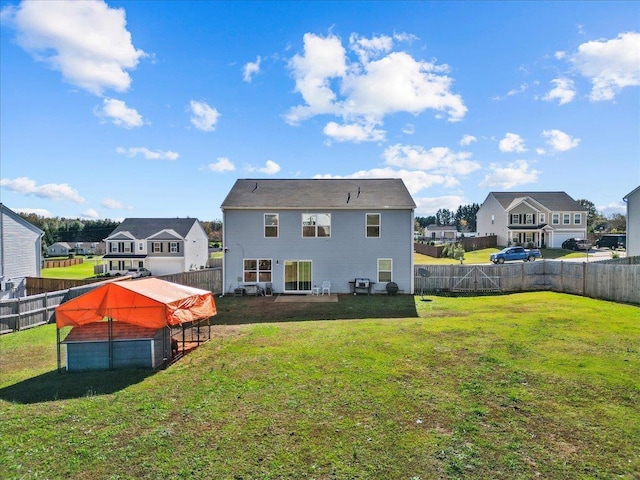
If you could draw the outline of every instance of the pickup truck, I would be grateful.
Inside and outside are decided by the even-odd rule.
[[[537,258],[543,258],[539,249],[524,249],[524,247],[519,247],[509,247],[505,248],[499,252],[490,255],[490,261],[496,264],[501,264],[507,261],[513,261],[517,260],[528,261],[533,261]]]

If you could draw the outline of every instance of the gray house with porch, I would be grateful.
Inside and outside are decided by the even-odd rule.
[[[309,294],[317,292],[325,282],[330,282],[330,293],[352,293],[356,278],[369,279],[372,293],[385,293],[388,282],[396,283],[400,292],[413,293],[413,227],[415,203],[401,179],[238,179],[221,205],[223,214],[224,276],[224,293],[231,293],[244,286],[258,286],[266,291],[288,294]]]

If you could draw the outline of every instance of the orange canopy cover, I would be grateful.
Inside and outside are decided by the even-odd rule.
[[[155,278],[147,278],[133,281],[112,282],[96,288],[57,307],[55,311],[57,327],[76,326],[103,321],[105,317],[128,323],[151,328],[160,328],[168,325],[172,326],[208,318],[217,314],[212,292],[180,285]]]

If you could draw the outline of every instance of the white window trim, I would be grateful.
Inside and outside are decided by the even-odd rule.
[[[331,225],[332,219],[330,213],[318,212],[320,213],[301,213],[301,234],[302,238],[331,238]],[[305,215],[316,219],[315,223],[312,225],[307,225],[306,227],[313,226],[315,231],[313,236],[305,236],[304,231],[305,227],[304,220]],[[318,236],[318,227],[323,226],[329,226],[329,236]],[[329,220],[329,225],[320,225],[317,220],[319,215],[324,215],[328,216]]]
[[[560,215],[559,213],[556,213],[552,214],[552,224],[555,225],[559,225],[560,223]]]
[[[172,253],[179,253],[178,244],[178,242],[170,242],[169,248],[169,252]]]
[[[279,219],[279,214],[277,213],[264,213],[263,218],[263,234],[264,238],[279,238],[279,232],[280,228]],[[274,225],[267,225],[267,216],[274,216],[276,220],[276,224]],[[276,236],[268,236],[266,235],[267,227],[271,228],[275,228],[276,232]]]
[[[579,213],[575,213],[574,216],[574,225],[581,225],[582,223],[581,219],[582,215]]]
[[[389,272],[390,274],[390,278],[389,282],[393,282],[393,259],[391,258],[378,258],[377,261],[377,267],[376,278],[377,282],[380,282],[380,273],[383,272]],[[383,261],[389,261],[390,263],[390,270],[381,270],[380,267],[380,262]]]
[[[563,213],[562,222],[563,225],[570,225],[571,223],[571,214],[567,213]]]
[[[381,213],[377,212],[373,213],[374,212],[368,212],[370,213],[365,213],[365,238],[381,238]],[[367,219],[369,215],[376,215],[378,218],[378,235],[376,236],[369,236],[368,233],[368,228],[369,226],[367,222]],[[371,225],[374,226],[376,225]]]

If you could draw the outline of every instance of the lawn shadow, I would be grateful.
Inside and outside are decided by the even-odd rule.
[[[118,370],[69,373],[65,371],[61,372],[54,370],[35,377],[30,378],[10,386],[0,389],[0,398],[4,401],[25,404],[29,404],[103,395],[114,393],[144,380],[157,372],[150,369],[122,369]]]
[[[419,318],[414,295],[358,295],[338,294],[338,302],[276,302],[274,297],[224,297],[216,299],[217,315],[213,320],[213,324],[224,325],[233,325],[263,323],[307,321],[331,320],[398,318]]]

